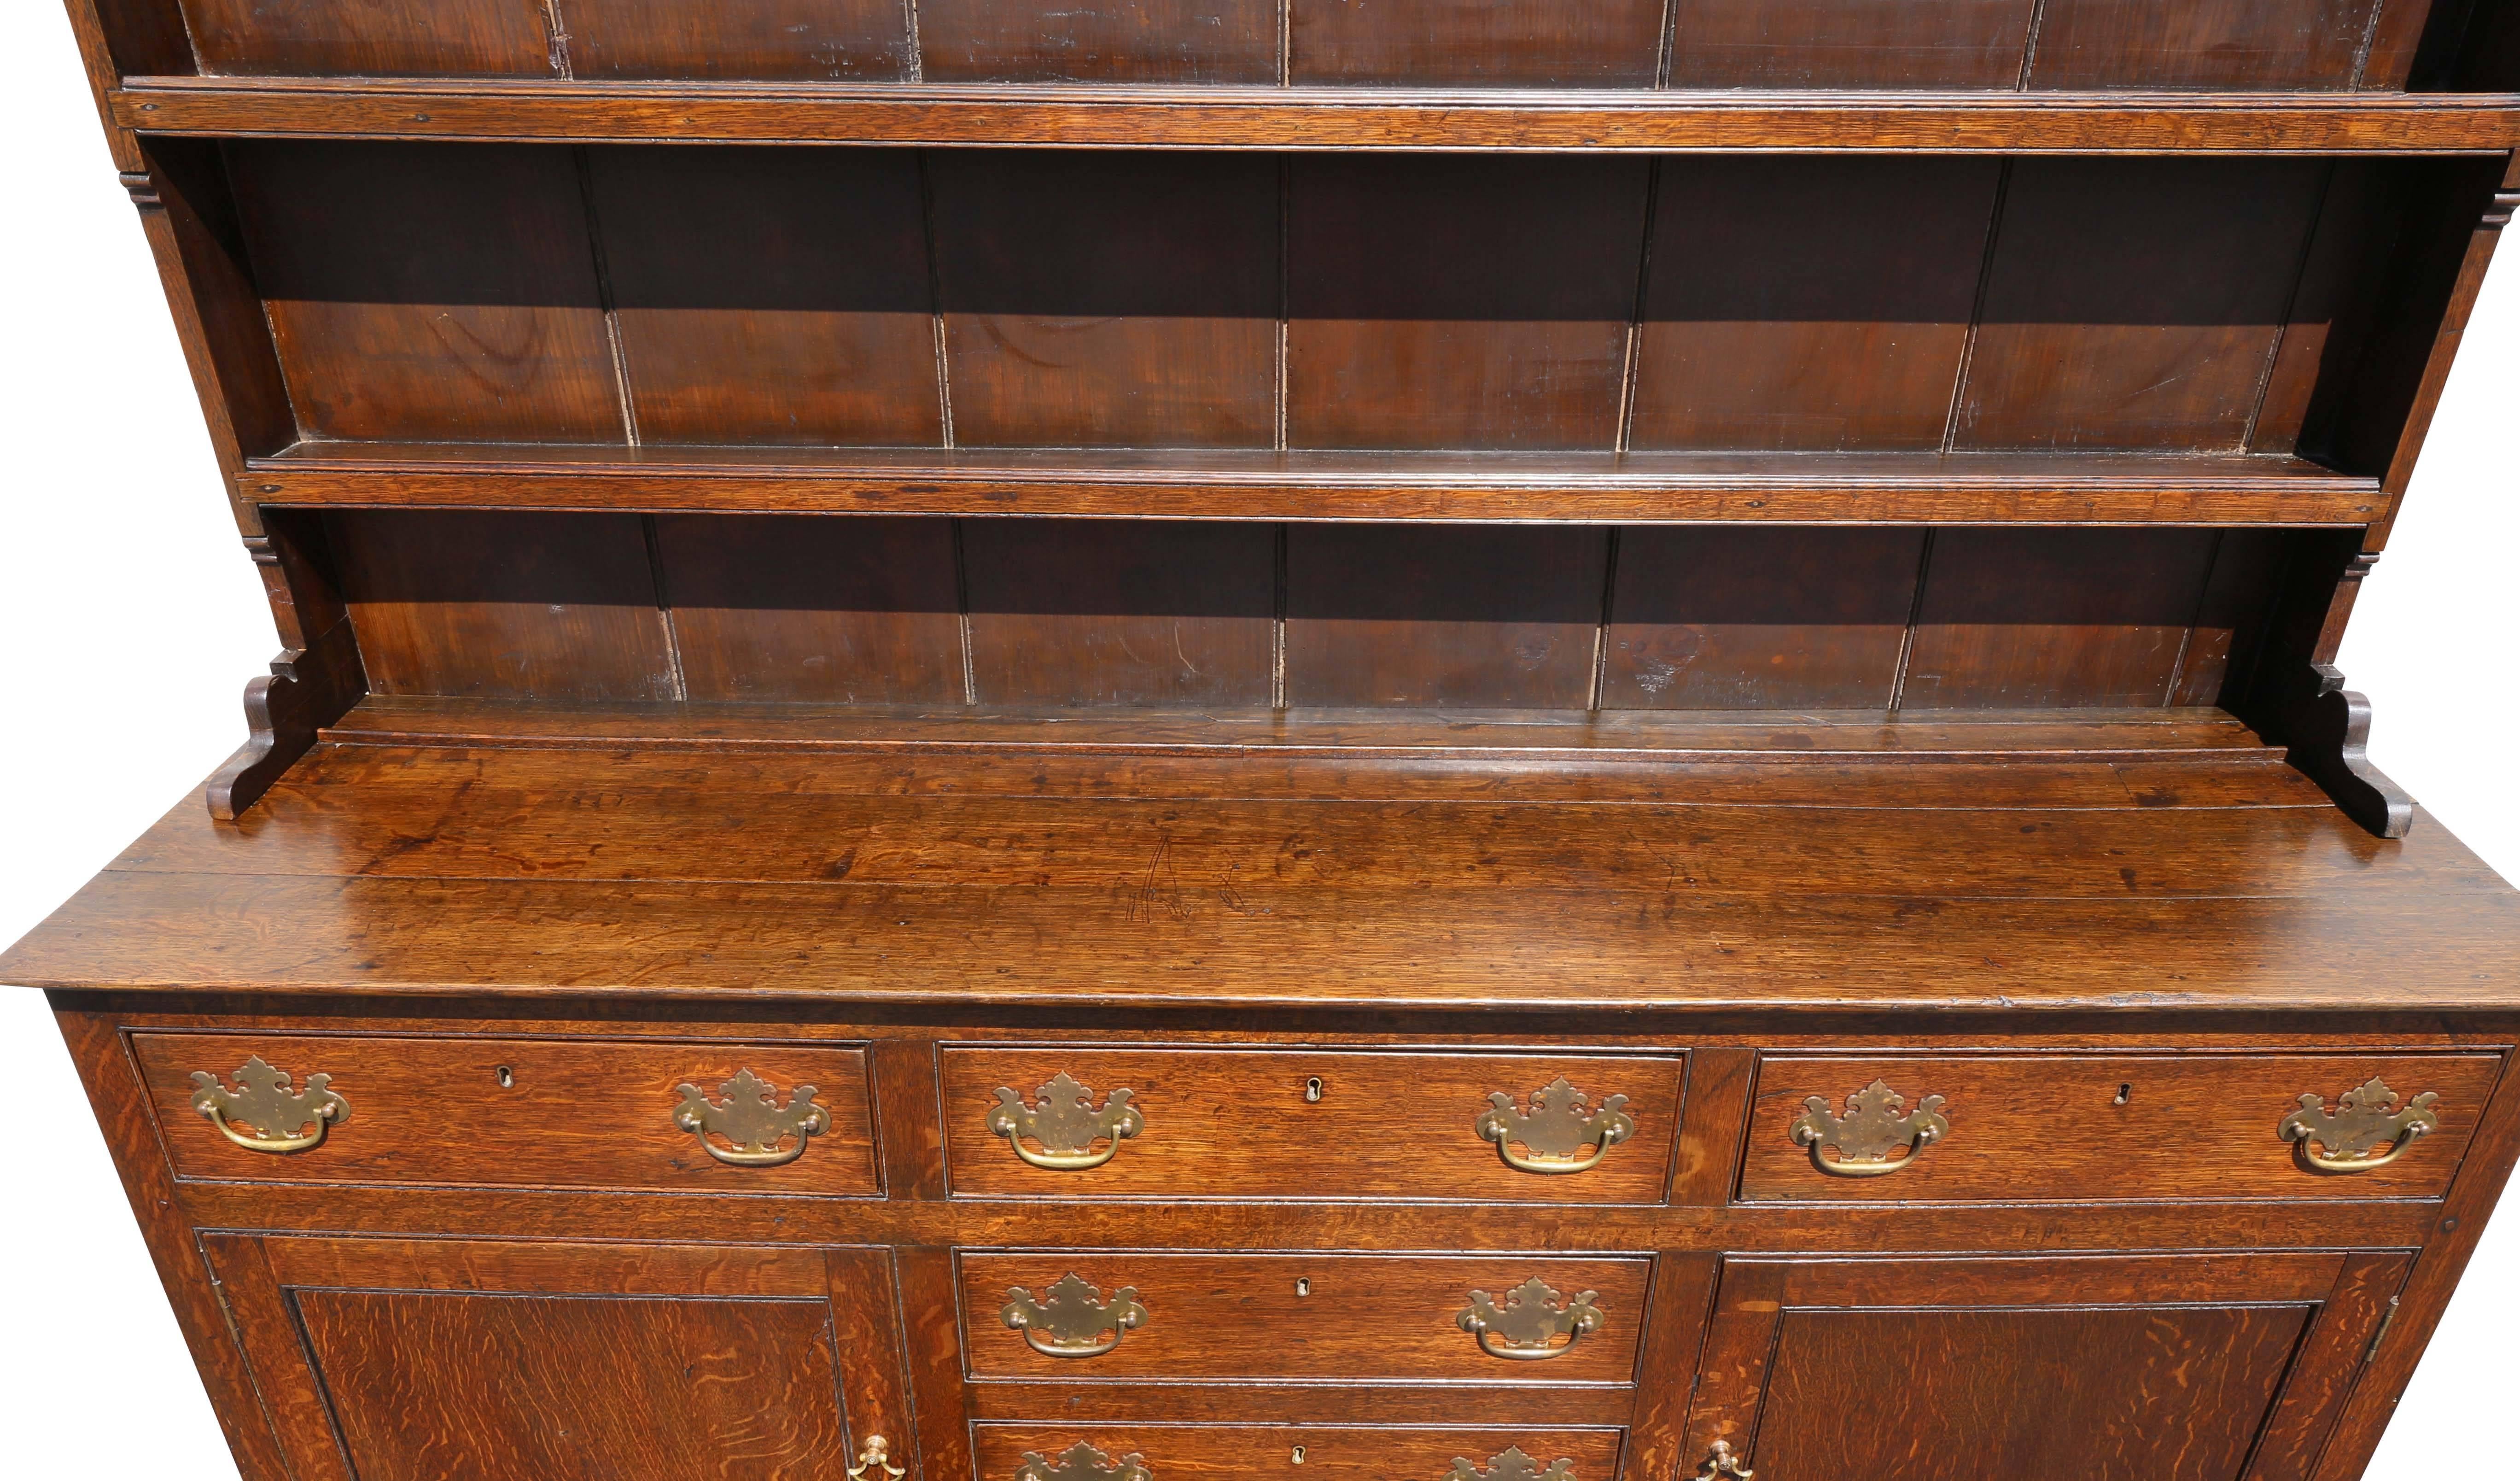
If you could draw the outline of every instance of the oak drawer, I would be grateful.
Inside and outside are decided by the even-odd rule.
[[[1535,1481],[1558,1459],[1568,1464],[1549,1481],[1613,1481],[1623,1431],[1615,1428],[1526,1427],[1432,1428],[1286,1425],[1179,1425],[984,1422],[973,1426],[974,1459],[980,1481],[1221,1481],[1228,1477],[1277,1481],[1454,1481],[1456,1459],[1467,1461],[1474,1475],[1457,1481]]]
[[[1737,1195],[1740,1201],[2045,1201],[2430,1198],[2445,1192],[2496,1079],[2499,1056],[2481,1053],[2077,1053],[1932,1056],[1796,1054],[1763,1058]],[[2342,1150],[2282,1135],[2283,1123],[2297,1115],[2342,1135],[2359,1126],[2368,1146]],[[2384,1114],[2429,1093],[2432,1126],[2385,1162],[2407,1121]],[[2357,1119],[2342,1098],[2376,1080],[2395,1093],[2373,1113]],[[2320,1170],[2312,1157],[2344,1162],[2350,1170]],[[1928,1134],[1920,1154],[1906,1149],[1918,1134]]]
[[[141,1033],[132,1041],[179,1179],[876,1196],[878,1192],[865,1057],[861,1047],[719,1041],[323,1037]],[[676,1123],[697,1090],[707,1138]],[[768,1094],[768,1112],[748,1125],[734,1108],[749,1088],[753,1104]],[[338,1097],[346,1113],[319,1123],[310,1093]],[[294,1150],[257,1150],[237,1143],[230,1134],[278,1146],[321,1136]],[[220,1122],[196,1107],[212,1088],[224,1094]],[[260,1093],[244,1080],[269,1081],[270,1071],[290,1078],[275,1093]],[[822,1128],[799,1140],[792,1132],[818,1109]],[[727,1084],[747,1070],[761,1088]]]
[[[1164,1254],[1049,1251],[963,1252],[959,1258],[968,1371],[974,1377],[1044,1380],[1117,1379],[1444,1380],[1511,1383],[1630,1383],[1650,1272],[1646,1259],[1504,1255],[1389,1257],[1317,1254]]]
[[[1148,1048],[976,1047],[942,1051],[942,1088],[951,1189],[961,1195],[1234,1199],[1289,1198],[1647,1204],[1663,1202],[1679,1113],[1684,1059],[1678,1055],[1566,1056],[1489,1052]],[[1075,1104],[1062,1121],[1054,1102]]]

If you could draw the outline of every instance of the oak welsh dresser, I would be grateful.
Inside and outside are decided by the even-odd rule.
[[[2381,551],[2488,258],[2520,198],[2520,2],[2464,0],[68,0],[286,650],[246,691],[247,747],[5,957],[0,979],[47,991],[241,1471],[255,1481],[2348,1481],[2362,1473],[2520,1149],[2520,899],[2366,762],[2366,710],[2331,664],[2359,583]]]

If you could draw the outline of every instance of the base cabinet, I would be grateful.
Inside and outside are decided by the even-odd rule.
[[[1928,1475],[1940,1481],[2298,1481],[2309,1476],[2352,1379],[2372,1348],[2412,1258],[2401,1253],[2294,1253],[2063,1258],[1732,1259],[1726,1262],[1692,1405],[1689,1437],[1703,1476],[1755,1474],[1776,1481],[1858,1481]]]
[[[206,1234],[202,1243],[292,1473],[301,1481],[590,1481],[619,1477],[837,1478],[909,1434],[888,1254],[882,1250],[593,1244]],[[869,1466],[861,1481],[898,1481]]]

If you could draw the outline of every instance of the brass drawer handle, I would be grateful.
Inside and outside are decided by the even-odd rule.
[[[1906,1100],[1879,1079],[1849,1097],[1845,1116],[1834,1115],[1825,1097],[1807,1097],[1804,1112],[1788,1129],[1794,1143],[1808,1147],[1815,1165],[1824,1174],[1842,1177],[1876,1177],[1896,1173],[1913,1164],[1928,1147],[1949,1134],[1949,1121],[1940,1113],[1946,1098],[1938,1094],[1925,1095],[1912,1113],[1899,1114]],[[1906,1148],[1909,1155],[1892,1161],[1891,1153]],[[1834,1158],[1823,1150],[1834,1146]]]
[[[683,1084],[676,1088],[683,1100],[672,1112],[675,1127],[696,1135],[711,1157],[728,1165],[751,1168],[776,1167],[802,1157],[809,1137],[829,1131],[829,1112],[814,1101],[816,1087],[798,1086],[786,1106],[777,1104],[775,1085],[757,1078],[746,1067],[719,1087],[721,1100],[711,1101],[695,1085]],[[736,1145],[725,1150],[710,1139],[713,1134]],[[782,1150],[778,1144],[792,1137],[793,1145]]]
[[[1487,1470],[1478,1468],[1466,1458],[1456,1458],[1445,1481],[1576,1481],[1572,1458],[1558,1458],[1544,1470],[1533,1458],[1516,1447],[1511,1447],[1489,1458]]]
[[[330,1127],[347,1122],[351,1108],[344,1098],[329,1088],[330,1074],[309,1075],[304,1092],[292,1092],[292,1076],[251,1055],[236,1074],[237,1089],[228,1089],[213,1073],[196,1072],[189,1077],[196,1089],[191,1104],[236,1145],[252,1151],[278,1154],[306,1150],[322,1143]],[[238,1121],[251,1130],[239,1132]]]
[[[1033,1451],[1022,1454],[1013,1481],[1152,1481],[1152,1474],[1141,1454],[1130,1453],[1115,1462],[1111,1457],[1082,1440],[1061,1454],[1056,1462]]]
[[[1753,1481],[1754,1472],[1734,1455],[1729,1441],[1719,1440],[1713,1443],[1707,1458],[1698,1468],[1696,1481]]]
[[[1607,1096],[1597,1111],[1589,1107],[1587,1095],[1561,1077],[1530,1096],[1528,1111],[1517,1109],[1510,1094],[1491,1092],[1491,1107],[1473,1123],[1476,1135],[1495,1142],[1505,1163],[1521,1172],[1548,1175],[1577,1174],[1598,1165],[1609,1147],[1634,1134],[1635,1121],[1622,1109],[1628,1100],[1622,1093]],[[1520,1155],[1514,1151],[1515,1142],[1526,1148]]]
[[[1131,1101],[1130,1088],[1113,1089],[1100,1109],[1093,1107],[1091,1089],[1061,1071],[1037,1090],[1038,1105],[1027,1105],[1012,1088],[998,1087],[986,1123],[991,1134],[1005,1137],[1021,1160],[1036,1168],[1052,1171],[1081,1171],[1100,1167],[1115,1157],[1121,1141],[1144,1131],[1145,1118]],[[1043,1150],[1035,1153],[1024,1145],[1026,1136],[1040,1142]],[[1097,1140],[1107,1143],[1098,1152],[1090,1149]]]
[[[872,1469],[878,1470],[890,1481],[898,1481],[907,1474],[906,1468],[889,1464],[888,1438],[879,1434],[868,1436],[861,1449],[856,1465],[847,1467],[845,1473],[850,1481],[866,1481],[867,1472]]]
[[[1469,1291],[1469,1306],[1456,1316],[1457,1326],[1474,1335],[1481,1351],[1492,1357],[1521,1362],[1556,1359],[1569,1352],[1583,1335],[1598,1329],[1606,1318],[1594,1304],[1597,1293],[1588,1290],[1568,1300],[1537,1276],[1508,1291],[1501,1307],[1484,1291]],[[1565,1342],[1552,1347],[1553,1339],[1563,1336]]]
[[[1137,1299],[1135,1287],[1120,1287],[1106,1303],[1098,1288],[1071,1272],[1049,1288],[1044,1299],[1036,1300],[1027,1287],[1013,1287],[1000,1317],[1005,1326],[1020,1331],[1032,1350],[1053,1358],[1092,1358],[1114,1350],[1126,1332],[1139,1327],[1150,1315]]]
[[[2399,1106],[2397,1093],[2376,1077],[2361,1087],[2347,1090],[2339,1098],[2337,1112],[2327,1112],[2323,1096],[2307,1092],[2299,1097],[2299,1108],[2278,1123],[2278,1136],[2295,1145],[2298,1156],[2311,1170],[2328,1174],[2352,1174],[2382,1167],[2400,1158],[2413,1142],[2438,1129],[2437,1092],[2419,1093]],[[2325,1148],[2325,1156],[2312,1150],[2313,1143]],[[2372,1148],[2385,1143],[2386,1150],[2373,1155]]]

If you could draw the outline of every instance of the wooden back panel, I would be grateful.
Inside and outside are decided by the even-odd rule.
[[[2397,322],[2377,294],[2449,291],[2400,222],[2471,212],[2482,176],[2476,163],[2282,159],[1382,156],[238,142],[226,159],[300,436],[306,440],[859,446],[1539,451],[2162,451],[2282,454],[2317,445],[2356,473],[2386,465],[2386,444],[2322,429],[2394,425],[2422,371],[2358,326]]]
[[[372,688],[379,693],[588,701],[691,699],[929,706],[1755,710],[2009,709],[2213,704],[2266,614],[2288,534],[2186,529],[1677,527],[1384,525],[376,511],[334,513],[329,528]]]
[[[1848,6],[1822,0],[1138,0],[1110,7],[1060,6],[1042,0],[763,0],[716,7],[694,0],[309,0],[280,9],[242,0],[180,0],[204,73],[497,75],[874,81],[1375,84],[1568,87],[2217,88],[2333,89],[2401,87],[2435,6],[2427,0],[1927,0],[1893,6]]]

